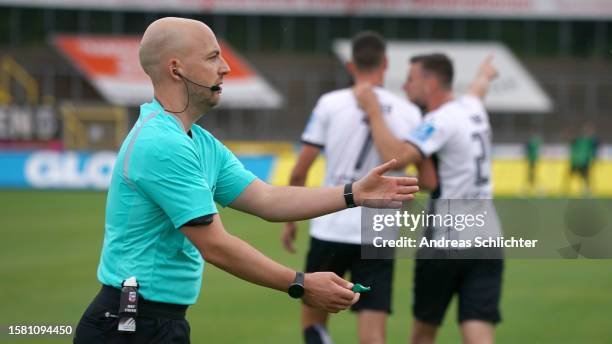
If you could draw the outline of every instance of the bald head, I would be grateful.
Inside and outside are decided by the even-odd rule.
[[[183,62],[199,48],[209,48],[217,46],[216,39],[212,30],[205,24],[199,21],[189,19],[172,17],[165,17],[157,20],[150,24],[146,30],[141,40],[139,52],[140,63],[144,71],[151,78],[154,83],[162,77],[163,71],[167,70],[168,64],[172,59]]]

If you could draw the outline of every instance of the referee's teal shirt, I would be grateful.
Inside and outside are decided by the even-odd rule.
[[[107,199],[104,242],[98,272],[98,279],[104,284],[120,287],[122,281],[134,275],[139,283],[141,295],[147,300],[177,304],[190,305],[196,302],[201,286],[204,261],[197,249],[179,229],[192,219],[218,212],[214,202],[224,207],[231,203],[255,178],[226,147],[200,126],[194,124],[191,128],[192,137],[185,133],[178,119],[164,111],[157,101],[141,105],[139,118],[120,148],[114,168]]]

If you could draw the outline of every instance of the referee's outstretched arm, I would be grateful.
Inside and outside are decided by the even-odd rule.
[[[238,277],[253,283],[282,291],[286,290],[296,276],[296,272],[270,259],[241,239],[226,232],[219,215],[215,213],[210,224],[202,225],[186,225],[180,229],[198,249],[205,260]],[[283,221],[300,220],[319,216],[346,208],[345,187],[312,188],[283,186],[273,186],[256,179],[250,184],[230,206],[237,209],[256,215],[268,220]],[[352,190],[355,203],[360,204],[368,199],[387,200],[391,206],[413,198],[413,193],[418,191],[416,178],[404,177],[388,177],[383,174],[396,166],[396,161],[392,160],[375,168],[367,175],[355,183]],[[303,299],[305,303],[328,312],[337,312],[347,308],[359,300],[359,294],[351,292],[352,283],[344,280],[332,272],[318,272],[305,275]]]
[[[295,271],[276,262],[266,256],[241,239],[225,231],[219,215],[215,214],[211,224],[196,226],[185,226],[180,229],[199,250],[205,260],[237,277],[256,284],[285,292],[296,276]],[[351,291],[352,283],[344,280],[331,272],[305,274],[303,301],[309,305],[326,311],[335,313],[348,307],[358,301],[360,295]]]
[[[230,204],[232,208],[258,216],[266,220],[275,222],[298,221],[317,217],[345,209],[347,204],[344,194],[345,186],[314,188],[290,186],[274,186],[259,180],[255,180]],[[409,177],[394,177],[384,176],[385,173],[397,168],[397,161],[393,159],[371,170],[366,176],[352,184],[352,195],[355,205],[363,205],[366,200],[382,200],[387,201],[386,206],[399,208],[403,201],[414,199],[414,193],[419,190],[417,178]]]

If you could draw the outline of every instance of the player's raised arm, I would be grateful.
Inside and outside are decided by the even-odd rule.
[[[498,75],[497,69],[492,65],[493,55],[488,55],[480,66],[478,71],[474,79],[470,85],[467,93],[471,95],[475,96],[483,100],[488,91],[491,81],[495,79]]]
[[[253,214],[269,221],[293,221],[313,218],[341,210],[349,207],[361,205],[367,200],[385,200],[385,206],[392,207],[399,207],[403,201],[415,198],[413,194],[419,190],[417,178],[407,177],[396,177],[384,176],[384,173],[397,168],[397,163],[394,159],[375,168],[363,178],[355,182],[341,186],[318,188],[311,188],[287,186],[273,186],[256,179],[230,205],[233,208]]]
[[[412,145],[397,138],[393,133],[384,120],[381,108],[371,85],[363,83],[353,87],[353,91],[360,106],[368,116],[370,127],[376,148],[384,161],[395,159],[397,160],[397,168],[402,168],[407,166],[411,163],[415,163],[420,161],[422,157],[419,151]]]
[[[215,213],[210,224],[193,226],[184,226],[180,229],[198,249],[205,260],[210,263],[241,279],[263,286],[285,292],[296,276],[295,271],[272,260],[239,238],[232,235],[225,231],[219,215]],[[358,301],[360,295],[351,291],[353,284],[330,272],[304,274],[304,293],[302,297],[304,302],[316,308],[335,313],[348,307]]]
[[[416,165],[418,172],[419,184],[419,188],[431,191],[435,190],[438,186],[438,178],[434,164],[431,158],[423,160]]]

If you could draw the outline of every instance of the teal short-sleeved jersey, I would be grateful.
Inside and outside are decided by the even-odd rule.
[[[225,207],[231,203],[255,178],[226,147],[205,130],[196,124],[191,127],[191,138],[183,129],[178,119],[164,111],[160,104],[155,101],[141,105],[139,118],[120,148],[114,168],[107,199],[104,242],[97,277],[103,284],[120,287],[123,280],[135,275],[140,285],[140,293],[146,300],[187,305],[195,303],[200,291],[204,262],[198,250],[179,229],[186,223],[195,218],[217,213],[215,202]]]

